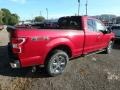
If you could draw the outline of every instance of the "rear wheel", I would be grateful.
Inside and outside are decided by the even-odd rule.
[[[67,54],[65,54],[67,53],[61,50],[54,50],[51,56],[49,56],[47,62],[46,66],[46,70],[48,74],[48,75],[52,76],[56,76],[62,74],[63,73],[69,59]]]
[[[114,41],[110,41],[106,49],[105,48],[105,52],[106,54],[110,54],[112,52],[113,42]]]

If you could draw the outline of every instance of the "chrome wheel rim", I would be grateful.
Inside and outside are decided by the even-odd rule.
[[[58,55],[54,57],[50,66],[51,72],[55,74],[58,74],[63,72],[66,65],[66,57],[63,55]]]

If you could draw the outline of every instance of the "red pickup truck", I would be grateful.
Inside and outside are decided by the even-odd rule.
[[[26,27],[28,28],[20,27],[22,28],[14,27],[8,27],[8,31],[10,32],[9,54],[9,55],[11,59],[10,64],[12,68],[16,68],[32,66],[44,66],[46,69],[47,73],[51,76],[55,76],[61,74],[64,70],[66,66],[68,61],[72,58],[73,58],[86,55],[94,52],[103,51],[106,53],[110,53],[111,51],[112,44],[114,39],[114,34],[107,30],[105,26],[98,20],[91,17],[85,16],[69,16],[67,17],[63,17],[58,20],[58,25],[54,26],[55,27],[51,29],[51,27],[44,27],[44,25],[41,25],[41,28],[38,29],[34,27]]]

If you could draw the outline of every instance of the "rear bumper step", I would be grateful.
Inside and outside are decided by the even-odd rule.
[[[20,64],[19,60],[17,60],[11,63],[10,64],[11,67],[14,68],[20,68]]]

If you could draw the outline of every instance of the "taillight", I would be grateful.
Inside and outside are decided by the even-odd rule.
[[[13,38],[12,41],[13,52],[16,53],[21,53],[22,51],[22,47],[26,40],[26,38]]]

